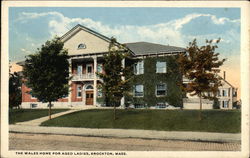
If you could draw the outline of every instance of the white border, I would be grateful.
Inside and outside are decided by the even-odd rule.
[[[8,45],[9,40],[8,33],[8,7],[19,7],[23,6],[28,7],[86,7],[186,7],[214,7],[212,8],[221,7],[241,7],[241,76],[242,107],[242,151],[238,152],[216,152],[212,151],[208,152],[167,152],[159,151],[155,152],[151,151],[147,152],[138,151],[136,152],[128,151],[127,153],[129,157],[144,157],[148,158],[159,157],[225,157],[229,158],[232,157],[248,157],[249,153],[249,87],[249,43],[249,14],[250,16],[249,7],[249,3],[246,1],[208,1],[204,2],[194,1],[139,1],[135,2],[135,1],[89,1],[45,1],[41,2],[35,1],[3,1],[2,6],[2,12],[1,16],[2,22],[2,37],[1,44],[2,48],[1,57],[1,115],[1,155],[3,152],[5,157],[16,157],[15,152],[13,151],[8,151],[8,135],[8,115],[8,70],[8,61],[9,57],[8,54],[9,50]],[[26,157],[24,154],[19,157]],[[80,157],[86,157],[85,155]],[[40,157],[45,157],[41,155]]]

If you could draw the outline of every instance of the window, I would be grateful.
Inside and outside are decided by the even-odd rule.
[[[97,92],[97,96],[98,98],[102,97],[102,89],[100,88],[98,88]]]
[[[77,87],[77,97],[80,98],[82,97],[82,87],[83,86],[79,85]]]
[[[141,104],[136,104],[134,105],[136,109],[141,109],[145,108],[145,105]]]
[[[102,64],[98,64],[97,67],[97,71],[98,73],[102,73],[103,67],[103,65]]]
[[[143,97],[143,85],[135,85],[134,90],[134,96],[137,97]]]
[[[92,90],[93,88],[93,86],[91,85],[87,85],[85,89],[88,90]]]
[[[30,107],[33,108],[37,108],[37,104],[32,103],[31,105],[30,103]]]
[[[78,49],[85,49],[86,47],[86,45],[82,43],[78,45]]]
[[[228,108],[228,101],[222,101],[222,107],[224,108]]]
[[[156,64],[156,73],[166,73],[166,62],[159,62],[159,60]]]
[[[156,108],[163,109],[161,108],[166,108],[166,104],[164,103],[157,103]]]
[[[87,63],[86,68],[88,74],[91,73],[92,73],[92,64],[88,64]]]
[[[61,98],[65,98],[64,99],[68,98],[68,94],[65,95]]]
[[[142,61],[137,62],[134,66],[134,74],[139,75],[139,74],[143,74],[144,72],[144,62]]]
[[[166,95],[166,84],[157,84],[156,87],[156,96],[162,96]]]
[[[222,92],[222,96],[224,96],[222,97],[227,96],[227,90],[223,89]]]
[[[77,68],[77,75],[80,75],[78,76],[82,75],[82,65],[78,65]]]
[[[31,99],[36,99],[36,97],[32,94],[34,93],[29,94],[31,95]]]
[[[221,96],[220,91],[219,89],[218,92],[217,91],[219,98]]]

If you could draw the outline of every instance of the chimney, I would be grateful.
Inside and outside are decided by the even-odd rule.
[[[226,80],[226,73],[227,72],[223,71],[223,79]]]

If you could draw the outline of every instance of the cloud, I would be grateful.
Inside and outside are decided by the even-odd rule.
[[[143,26],[131,25],[109,25],[99,21],[95,21],[89,18],[70,18],[66,16],[59,12],[45,12],[41,13],[29,12],[22,12],[17,20],[22,21],[37,19],[44,17],[48,18],[48,30],[51,38],[56,35],[60,37],[76,25],[80,24],[85,26],[109,37],[113,36],[117,38],[120,43],[128,42],[145,41],[163,44],[167,44],[172,45],[185,47],[189,42],[195,38],[198,40],[205,41],[205,39],[217,39],[220,37],[222,38],[221,43],[229,44],[237,41],[239,34],[233,30],[228,30],[226,34],[215,32],[216,28],[212,29],[209,34],[201,35],[189,35],[185,34],[182,30],[185,26],[187,24],[191,22],[198,18],[207,17],[210,19],[210,23],[220,26],[229,23],[238,23],[241,21],[238,19],[234,20],[224,17],[218,17],[214,15],[210,14],[201,14],[197,13],[189,14],[181,18],[157,24]]]
[[[187,24],[193,20],[198,18],[201,17],[209,17],[214,24],[221,25],[225,24],[227,22],[235,23],[239,23],[240,21],[239,19],[233,20],[232,20],[228,18],[222,17],[223,18],[218,18],[214,15],[208,14],[201,14],[195,13],[193,14],[189,14],[184,17],[173,21],[172,24],[172,25],[176,27],[175,28],[176,30],[180,30],[185,24]]]
[[[25,54],[31,54],[32,52],[24,48],[19,49],[22,51],[20,52],[23,52]]]

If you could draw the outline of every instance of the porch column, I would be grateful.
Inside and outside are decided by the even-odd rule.
[[[97,96],[96,98],[97,94],[97,78],[96,74],[97,70],[97,57],[95,56],[93,57],[94,63],[94,78],[93,83],[94,81],[93,88],[94,88],[93,92],[94,90],[93,94],[94,92],[93,99],[93,105],[96,106],[97,104],[96,100]]]
[[[72,92],[72,87],[71,86],[72,82],[70,79],[69,81],[68,85],[69,83],[69,88],[68,101],[68,105],[71,106],[72,106],[71,102],[71,98],[72,94],[71,96]],[[69,75],[71,78],[72,74],[72,60],[71,59],[67,60],[69,61]]]
[[[124,108],[125,108],[125,100],[124,95],[121,99],[121,107]],[[125,59],[123,59],[122,62],[122,68],[125,68]],[[123,78],[122,76],[122,80],[125,80],[124,76]]]

